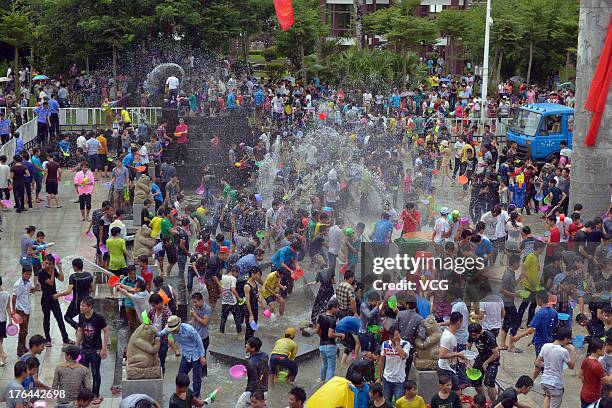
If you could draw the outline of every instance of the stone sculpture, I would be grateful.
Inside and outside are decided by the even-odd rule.
[[[426,339],[422,340],[417,337],[415,341],[416,349],[414,364],[418,370],[436,370],[438,364],[439,344],[442,332],[433,315],[429,315],[424,321],[424,325],[426,329]]]
[[[151,237],[151,230],[147,225],[142,225],[136,232],[134,237],[133,254],[134,258],[137,258],[142,255],[145,255],[150,258],[153,254],[153,248],[156,243],[155,239]]]
[[[141,324],[134,332],[130,338],[127,348],[127,380],[152,379],[161,379],[161,369],[160,360],[158,354],[161,342],[160,338],[156,336],[156,331],[155,327],[149,324]]]
[[[146,174],[142,174],[137,179],[134,184],[134,204],[143,204],[145,199],[149,199],[153,204],[152,186],[152,182],[150,177]]]

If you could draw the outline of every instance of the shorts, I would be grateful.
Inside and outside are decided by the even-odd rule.
[[[166,253],[167,259],[170,264],[174,264],[176,263],[178,259],[177,255],[177,251],[176,247],[172,244],[164,248]]]
[[[58,182],[56,181],[49,181],[47,180],[45,184],[46,193],[49,194],[53,195],[57,195],[58,193]]]
[[[127,276],[127,268],[122,268],[115,270],[110,270],[109,268],[109,272],[113,273],[114,275],[118,277],[124,275],[122,276]]]
[[[98,155],[97,154],[95,155],[88,155],[87,158],[88,163],[90,170],[94,171],[95,169],[96,171],[98,161],[97,159]]]
[[[272,296],[269,296],[264,299],[267,305],[268,304],[278,301],[277,300],[276,296],[270,295]]]
[[[211,278],[205,277],[205,282],[206,288],[208,292],[209,298],[209,302],[212,303],[216,303],[218,300],[220,296],[220,289],[219,285],[215,282],[215,280]]]
[[[499,366],[499,362],[491,362],[487,367],[486,371],[483,376],[477,380],[472,380],[471,382],[473,387],[481,386],[484,382],[485,387],[494,387],[496,386],[495,382]],[[478,357],[474,363],[473,367],[482,371],[482,365],[483,361],[479,361]]]
[[[80,195],[79,196],[79,206],[80,210],[83,210],[87,208],[89,211],[91,208],[91,194],[82,194]]]
[[[6,332],[6,321],[2,322],[0,322],[0,339],[3,339],[7,337]]]
[[[107,155],[108,154],[98,154],[97,157],[97,168],[101,170],[108,166]]]
[[[550,408],[560,408],[562,401],[564,392],[564,388],[558,388],[545,384],[541,384],[541,387],[544,392],[544,395],[550,397]]]

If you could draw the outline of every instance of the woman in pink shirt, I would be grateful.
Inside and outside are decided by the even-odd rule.
[[[91,208],[91,197],[94,187],[94,173],[90,170],[87,162],[83,161],[81,164],[81,170],[76,173],[74,177],[74,184],[79,196],[79,203],[81,215],[81,221],[90,221],[89,215]]]

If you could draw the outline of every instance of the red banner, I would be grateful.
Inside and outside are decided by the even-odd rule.
[[[606,101],[612,78],[612,16],[609,25],[606,39],[589,91],[585,105],[586,110],[593,112],[593,116],[589,130],[585,140],[585,145],[592,146],[595,144],[600,125],[606,104]]]
[[[283,31],[287,31],[295,22],[294,17],[294,12],[292,4],[292,0],[274,0],[275,9],[277,18]]]

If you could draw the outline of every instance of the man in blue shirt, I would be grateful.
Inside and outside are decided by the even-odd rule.
[[[0,138],[2,145],[6,144],[9,141],[10,137],[10,120],[6,119],[4,113],[0,111]]]
[[[46,144],[49,131],[49,118],[50,114],[49,105],[48,101],[44,101],[42,106],[39,106],[32,111],[37,115],[37,139],[39,144]]]
[[[39,148],[34,148],[31,160],[34,170],[33,174],[35,183],[35,200],[37,203],[41,202],[39,195],[42,188],[43,170],[42,163],[40,157],[41,152]]]
[[[265,98],[265,94],[262,88],[260,87],[258,87],[256,93],[255,91],[254,100],[256,107],[259,107],[263,105]]]
[[[14,134],[15,142],[15,155],[19,155],[24,149],[24,143],[22,139],[20,138],[18,133],[16,133]]]
[[[227,108],[228,110],[232,110],[237,108],[236,103],[236,97],[233,91],[230,91],[227,96]]]
[[[49,114],[49,135],[52,137],[60,134],[59,121],[59,103],[56,99],[57,97],[54,93],[48,102]]]
[[[536,293],[536,300],[537,304],[540,308],[531,321],[528,328],[517,333],[513,339],[515,343],[527,335],[533,334],[532,342],[535,347],[536,358],[538,357],[544,344],[553,342],[553,335],[559,323],[557,311],[548,305],[548,294],[545,290]],[[543,369],[536,366],[532,378],[536,378]]]
[[[260,248],[256,248],[254,253],[245,255],[238,260],[235,265],[239,268],[240,272],[240,276],[247,275],[251,269],[259,267],[259,262],[263,261],[265,251]]]
[[[182,353],[181,360],[178,372],[188,374],[193,368],[193,388],[194,396],[199,397],[201,389],[201,382],[202,366],[207,364],[205,356],[205,349],[201,337],[193,326],[185,323],[181,323],[181,319],[177,316],[172,315],[168,320],[166,327],[161,331],[157,333],[158,338],[171,334],[176,344],[180,346]]]
[[[163,201],[163,196],[160,188],[157,183],[153,182],[151,188],[151,190],[155,204],[155,207],[156,211],[160,208]]]
[[[280,248],[274,255],[271,260],[272,263],[271,272],[278,271],[281,277],[281,285],[286,287],[288,289],[281,289],[281,296],[286,298],[287,294],[291,294],[293,289],[293,283],[294,281],[291,277],[295,270],[299,269],[300,267],[297,261],[297,256],[301,246],[299,239],[295,239],[290,245]]]
[[[381,217],[381,218],[375,225],[374,230],[370,236],[373,245],[374,257],[384,257],[388,256],[389,250],[389,245],[393,229],[393,225],[390,220],[390,216],[388,212],[384,212]]]
[[[123,158],[122,162],[123,166],[124,166],[129,169],[133,166],[135,158],[134,157],[135,148],[130,148],[130,149],[127,155]]]

